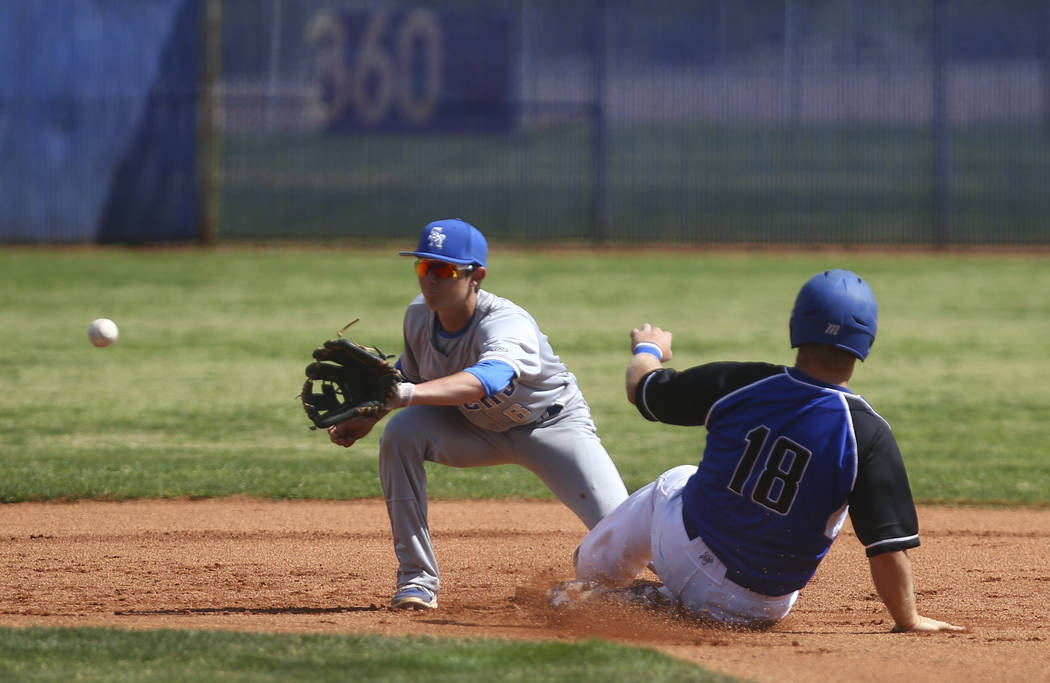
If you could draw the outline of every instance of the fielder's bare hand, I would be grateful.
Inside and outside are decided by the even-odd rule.
[[[359,417],[350,418],[329,427],[328,431],[331,441],[336,444],[348,448],[368,434],[381,418]]]

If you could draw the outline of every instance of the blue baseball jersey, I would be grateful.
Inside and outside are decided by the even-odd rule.
[[[901,455],[889,426],[863,398],[839,386],[822,383],[793,368],[762,363],[712,363],[680,372],[665,368],[649,374],[638,386],[635,403],[645,418],[672,424],[707,426],[707,441],[701,462],[683,490],[683,523],[691,539],[699,536],[727,567],[727,578],[756,592],[777,597],[802,588],[810,579],[849,515],[856,533],[870,555],[919,545],[916,513]]]

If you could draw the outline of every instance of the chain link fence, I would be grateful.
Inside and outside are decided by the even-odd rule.
[[[1,9],[9,40],[0,40],[0,143],[8,152],[1,179],[11,190],[1,206],[0,241],[47,240],[356,240],[410,235],[435,217],[463,217],[497,238],[525,242],[563,240],[592,243],[923,245],[1050,245],[1050,20],[1050,0],[579,0],[454,0],[408,3],[370,0],[103,0],[87,6],[74,0],[15,0]],[[57,5],[71,21],[53,22]]]

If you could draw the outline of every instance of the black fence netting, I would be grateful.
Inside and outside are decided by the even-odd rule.
[[[192,7],[198,31],[170,31],[160,59],[188,40],[197,51],[198,86],[191,99],[151,82],[131,146],[125,141],[117,160],[157,183],[186,181],[159,168],[174,154],[158,154],[150,136],[164,137],[159,110],[191,102],[198,112],[195,149],[198,198],[194,234],[220,240],[376,238],[411,235],[432,218],[463,217],[495,237],[526,241],[903,245],[1050,244],[1050,154],[1050,0],[647,0],[473,0],[409,3],[351,0],[156,0],[151,6],[172,5],[172,25]],[[113,195],[79,213],[96,222],[89,235],[124,235],[107,224],[116,216]],[[16,78],[0,82],[0,125],[22,106]]]

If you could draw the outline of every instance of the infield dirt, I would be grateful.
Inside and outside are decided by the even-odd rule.
[[[891,621],[874,592],[861,545],[846,527],[788,619],[766,632],[731,632],[637,610],[609,610],[556,614],[545,605],[544,590],[571,575],[570,555],[585,528],[559,503],[542,501],[431,501],[431,528],[444,578],[438,611],[397,613],[386,607],[394,586],[395,565],[384,503],[378,500],[339,502],[224,500],[33,503],[0,505],[0,626],[101,626],[130,629],[162,628],[569,640],[596,637],[656,649],[714,670],[758,681],[1050,681],[1050,625],[1045,614],[1050,595],[1050,510],[919,507],[922,546],[911,552],[921,613],[968,627],[962,633],[890,634]]]

